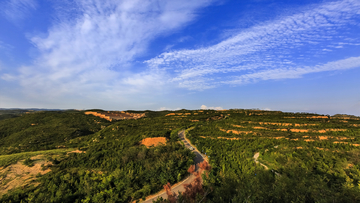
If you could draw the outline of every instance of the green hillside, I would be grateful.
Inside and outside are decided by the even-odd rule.
[[[19,117],[8,119],[0,120],[0,154],[8,154],[29,151],[52,149],[60,147],[66,144],[68,140],[78,137],[85,136],[95,133],[109,125],[110,123],[103,119],[92,116],[86,116],[83,112],[73,111],[59,111],[55,112],[47,111],[41,112],[34,112],[23,114]]]
[[[82,202],[100,202],[104,201],[121,202],[127,202],[145,197],[162,189],[162,186],[168,182],[175,183],[186,177],[188,167],[192,164],[194,155],[177,141],[177,135],[171,137],[171,132],[190,123],[177,120],[168,121],[164,115],[160,116],[155,112],[151,114],[151,118],[145,118],[137,120],[126,120],[111,123],[105,120],[90,115],[86,115],[82,112],[70,111],[61,112],[41,112],[25,114],[20,117],[0,121],[1,131],[1,146],[4,154],[12,154],[12,156],[3,155],[0,159],[4,165],[15,162],[22,158],[45,153],[43,150],[61,147],[61,149],[76,148],[87,153],[73,153],[56,157],[52,151],[47,159],[52,161],[51,171],[37,179],[41,183],[36,188],[34,184],[13,190],[2,197],[2,202],[18,202],[31,199],[35,202]],[[139,144],[141,140],[148,137],[166,137],[170,140],[163,146],[147,148]],[[17,152],[22,152],[16,157]]]
[[[198,149],[210,156],[210,163],[212,167],[208,187],[214,187],[213,192],[208,195],[208,202],[356,202],[360,201],[360,162],[359,155],[360,138],[359,117],[347,120],[312,114],[297,114],[277,112],[238,110],[225,112],[230,114],[229,118],[215,123],[205,123],[197,125],[188,136],[192,142],[197,145]],[[259,162],[267,167],[256,164],[253,157],[259,151]]]
[[[193,162],[194,154],[180,143],[177,134],[180,129],[193,128],[187,133],[187,137],[202,152],[208,156],[212,168],[208,177],[204,176],[203,186],[205,191],[210,191],[204,199],[204,193],[199,192],[196,202],[243,202],[360,202],[360,121],[358,117],[344,115],[335,117],[306,113],[287,113],[275,111],[266,111],[235,109],[224,111],[203,110],[191,111],[187,110],[171,111],[145,111],[147,117],[135,120],[108,121],[79,111],[38,112],[23,114],[19,117],[0,120],[0,161],[2,168],[40,154],[52,165],[44,166],[44,170],[51,169],[48,173],[38,176],[35,182],[11,190],[1,197],[0,202],[131,202],[142,199],[161,190],[166,183],[176,184],[188,175],[187,169]],[[167,137],[167,144],[148,148],[140,143],[143,139],[153,137]],[[81,153],[68,153],[76,149]],[[255,162],[254,156],[258,153],[259,156]],[[139,111],[128,111],[135,113],[144,113]],[[5,180],[7,174],[1,176]],[[193,202],[188,199],[184,202]]]

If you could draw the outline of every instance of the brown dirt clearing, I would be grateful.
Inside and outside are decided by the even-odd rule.
[[[42,170],[42,164],[47,165],[51,164],[51,162],[45,161],[41,159],[43,159],[43,155],[39,155],[32,157],[31,160],[34,160],[34,166],[30,167],[24,165],[23,162],[24,160],[18,162],[0,170],[0,196],[8,192],[8,191],[17,187],[24,186],[31,184],[39,184],[37,183],[32,182],[37,179],[36,175],[40,174],[43,175],[51,171],[50,169]]]
[[[86,153],[86,151],[77,150],[73,150],[75,151],[67,152],[67,154],[72,153]]]
[[[157,146],[161,144],[164,144],[165,146],[167,139],[166,137],[155,137],[153,138],[146,138],[142,140],[140,144],[142,144],[146,146],[147,147],[153,146]]]
[[[244,126],[238,125],[232,125],[232,126],[242,128],[246,128]]]
[[[220,130],[227,133],[240,134],[245,134],[254,133],[251,131],[241,131],[233,130],[229,130],[221,129],[220,127]]]

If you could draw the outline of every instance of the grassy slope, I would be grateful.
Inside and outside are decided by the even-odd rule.
[[[39,155],[43,155],[51,157],[51,156],[56,155],[63,155],[69,152],[76,150],[75,148],[67,148],[65,149],[59,149],[47,150],[39,151],[27,152],[17,153],[6,155],[0,155],[0,167],[5,167],[11,164],[13,164],[21,160],[33,157]]]

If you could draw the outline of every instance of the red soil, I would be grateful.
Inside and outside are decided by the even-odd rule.
[[[137,119],[140,118],[145,117],[145,113],[132,113],[121,111],[122,112],[116,111],[98,112],[96,112],[88,111],[84,113],[87,115],[89,115],[90,114],[98,117],[103,118],[110,121],[115,120],[133,119]]]
[[[167,139],[168,138],[162,137],[155,137],[153,138],[146,138],[142,140],[140,144],[142,144],[146,146],[147,147],[153,146],[157,146],[161,144],[164,144],[165,146]]]

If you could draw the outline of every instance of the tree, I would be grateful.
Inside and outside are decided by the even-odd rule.
[[[177,195],[173,192],[171,192],[171,185],[169,182],[165,185],[164,186],[165,191],[168,196],[167,201],[162,201],[164,202],[177,203],[189,202],[194,203],[199,203],[205,200],[206,196],[208,195],[210,191],[210,186],[205,192],[203,186],[203,184],[202,186],[203,180],[201,175],[204,171],[206,174],[206,176],[208,176],[208,172],[211,170],[211,166],[205,161],[202,162],[198,164],[199,170],[195,172],[195,165],[191,165],[188,170],[188,172],[194,175],[195,179],[189,184],[184,184],[185,191],[181,194]]]

